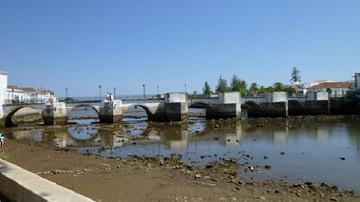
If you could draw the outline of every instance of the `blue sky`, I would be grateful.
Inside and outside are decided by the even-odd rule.
[[[234,73],[250,83],[255,82],[264,85],[270,85],[277,81],[288,83],[292,66],[300,68],[303,81],[323,79],[342,80],[349,80],[355,71],[360,71],[360,1],[342,0],[233,0],[118,0],[114,1],[64,0],[59,1],[41,0],[0,0],[0,69],[10,72],[9,83],[18,85],[44,87],[52,89],[61,97],[65,94],[65,87],[68,87],[70,96],[92,96],[98,94],[98,85],[102,84],[104,91],[111,91],[115,85],[120,94],[141,94],[143,82],[147,87],[147,92],[156,94],[156,86],[160,85],[160,91],[183,91],[186,82],[188,91],[201,91],[204,82],[208,81],[214,88],[220,75],[229,79]]]

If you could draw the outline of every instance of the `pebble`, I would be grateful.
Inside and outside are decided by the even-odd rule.
[[[251,165],[248,167],[251,172],[254,172],[255,171],[255,167],[252,165]]]
[[[266,200],[266,197],[262,196],[261,196],[257,198],[261,200]]]
[[[271,170],[271,165],[265,165],[265,169],[269,170],[270,168]]]

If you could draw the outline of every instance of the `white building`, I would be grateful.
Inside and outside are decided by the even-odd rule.
[[[7,89],[6,98],[5,103],[9,104],[14,103],[46,103],[50,101],[50,99],[54,99],[54,94],[52,91],[45,89],[40,88],[24,87],[18,87],[13,85],[9,85]]]
[[[3,115],[3,107],[2,107],[5,102],[5,100],[7,92],[8,78],[7,79],[8,75],[6,72],[4,72],[0,71],[0,119]]]
[[[348,91],[353,91],[354,86],[354,82],[350,81],[346,81],[344,82],[327,82],[321,83],[317,85],[311,87],[307,89],[307,92],[311,92],[309,93],[316,92],[328,92],[330,97],[345,97]]]

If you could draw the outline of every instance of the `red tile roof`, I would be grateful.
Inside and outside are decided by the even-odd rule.
[[[321,83],[317,85],[310,87],[310,89],[315,89],[332,88],[351,88],[353,84],[352,82],[323,82],[325,83]]]

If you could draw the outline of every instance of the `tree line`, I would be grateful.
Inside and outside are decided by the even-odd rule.
[[[255,96],[278,91],[283,91],[292,94],[296,93],[296,89],[293,86],[301,81],[300,72],[295,66],[292,70],[290,82],[291,81],[293,85],[286,85],[280,82],[275,83],[271,86],[259,86],[256,82],[249,84],[244,80],[240,79],[237,75],[233,74],[232,78],[228,86],[228,81],[221,76],[220,77],[214,92],[207,81],[204,83],[203,92],[202,96],[210,97],[213,93],[232,92],[239,92],[243,96]],[[194,91],[194,96],[196,93]]]

